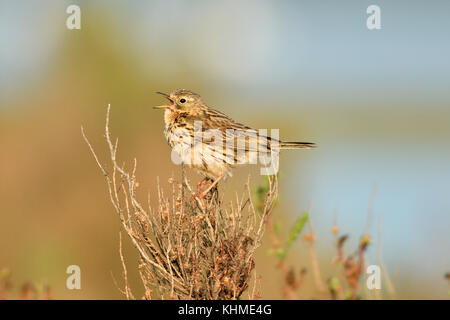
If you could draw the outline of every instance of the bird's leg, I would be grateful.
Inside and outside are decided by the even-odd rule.
[[[224,174],[222,173],[209,185],[207,189],[202,192],[202,193],[198,195],[198,197],[200,200],[204,200],[203,199],[218,183],[224,176]]]
[[[195,205],[195,198],[197,198],[202,201],[202,207],[206,206],[204,204],[203,198],[202,200],[200,197],[200,196],[202,193],[202,188],[210,179],[206,177],[200,181],[197,185],[197,190],[194,194],[193,192],[192,202],[194,207]]]
[[[211,180],[210,179],[206,177],[200,181],[197,185],[197,190],[198,194],[200,192],[202,187],[209,181],[207,180]]]
[[[221,174],[209,185],[207,189],[200,193],[193,194],[195,195],[193,196],[200,200],[203,209],[207,208],[206,207],[205,196],[211,191],[224,176],[224,174]]]

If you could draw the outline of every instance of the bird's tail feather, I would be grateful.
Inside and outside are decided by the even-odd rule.
[[[307,148],[307,149],[316,147],[315,143],[305,142],[281,142],[280,146],[282,150],[283,149],[294,149]]]

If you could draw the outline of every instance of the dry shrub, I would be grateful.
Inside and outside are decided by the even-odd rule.
[[[213,189],[203,203],[191,195],[195,193],[185,176],[183,166],[180,182],[170,178],[171,194],[165,195],[158,182],[158,203],[153,207],[148,199],[145,204],[135,196],[139,184],[135,175],[137,162],[135,158],[130,172],[117,163],[116,155],[118,146],[117,140],[113,145],[109,129],[110,106],[108,106],[106,119],[105,136],[113,168],[109,173],[99,160],[92,146],[89,142],[82,127],[82,134],[106,180],[110,199],[122,223],[124,229],[140,256],[139,272],[145,291],[144,299],[160,298],[179,299],[239,299],[248,287],[255,266],[254,255],[264,233],[265,223],[273,208],[277,198],[278,188],[277,177],[268,177],[268,186],[262,202],[256,210],[252,202],[250,188],[248,184],[244,195],[225,205],[222,201],[217,189]],[[120,253],[124,269],[125,287],[122,291],[128,299],[134,298],[128,284],[125,263],[120,246]],[[256,298],[260,295],[254,288],[249,298]]]

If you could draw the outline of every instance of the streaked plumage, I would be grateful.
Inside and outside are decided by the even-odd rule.
[[[258,150],[256,146],[264,147],[271,151],[276,148],[285,149],[312,148],[315,143],[303,142],[283,142],[261,135],[256,131],[247,126],[237,122],[220,112],[207,106],[198,94],[188,90],[182,89],[173,92],[169,95],[158,92],[166,97],[172,103],[154,108],[165,110],[164,116],[165,126],[164,133],[169,144],[185,163],[196,169],[199,173],[212,180],[218,180],[225,175],[231,175],[231,170],[237,165],[252,162]],[[194,125],[196,121],[201,121],[202,133],[207,135],[222,134],[219,138],[211,141],[197,140],[194,136]],[[248,136],[244,144],[237,145],[236,141],[244,135]],[[227,135],[229,142],[234,139],[233,148],[227,147]]]

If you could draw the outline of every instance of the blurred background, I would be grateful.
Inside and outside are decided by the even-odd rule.
[[[281,139],[317,142],[318,149],[284,152],[280,161],[280,204],[274,215],[285,234],[296,217],[310,206],[312,223],[318,238],[316,246],[324,279],[333,272],[331,260],[335,254],[331,229],[336,218],[342,233],[349,233],[348,250],[355,248],[365,227],[372,236],[372,245],[368,251],[369,263],[376,263],[376,247],[383,241],[383,259],[400,298],[448,299],[448,284],[443,275],[450,270],[450,90],[449,1],[404,1],[230,1],[24,1],[0,0],[0,267],[11,269],[16,284],[28,281],[50,285],[55,299],[122,299],[112,280],[111,273],[120,283],[122,270],[118,251],[120,224],[108,199],[105,182],[80,134],[81,124],[105,164],[108,160],[103,135],[106,106],[111,103],[111,127],[113,135],[119,137],[119,158],[128,163],[138,158],[138,174],[144,198],[147,190],[154,196],[157,175],[165,183],[170,176],[179,177],[181,169],[170,162],[170,150],[164,139],[162,113],[151,108],[165,101],[153,92],[187,88],[199,93],[209,105],[254,128],[279,128]],[[262,277],[263,298],[280,298],[279,275],[274,271],[275,259],[267,255],[267,242],[257,256],[256,269]],[[241,189],[250,172],[255,185],[261,181],[257,168],[237,169],[233,178],[221,184],[226,196]],[[141,289],[135,267],[138,255],[126,240],[125,252],[132,284],[138,296]],[[66,290],[66,267],[73,264],[81,266],[82,290]],[[366,9],[372,3],[381,7],[381,30],[368,31]],[[75,3],[81,7],[81,30],[68,30],[66,7]],[[297,242],[289,261],[298,268],[309,265],[303,242]],[[307,289],[301,297],[310,299],[315,293]],[[367,222],[370,207],[374,217]]]

